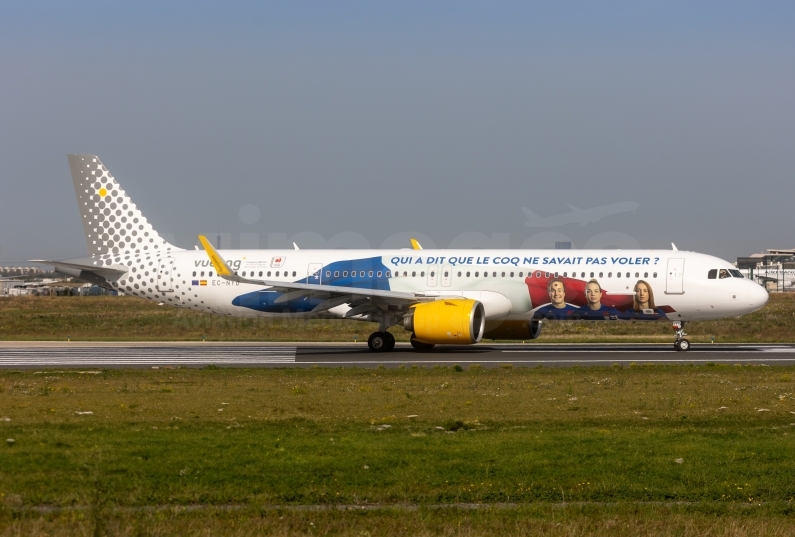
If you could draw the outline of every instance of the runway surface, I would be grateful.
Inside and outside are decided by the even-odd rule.
[[[627,365],[631,363],[680,364],[724,363],[728,364],[795,365],[795,345],[730,345],[696,344],[687,352],[676,352],[669,344],[596,344],[580,345],[558,344],[486,344],[464,347],[440,347],[429,352],[415,352],[408,344],[400,344],[390,353],[371,353],[364,344],[313,344],[185,343],[177,342],[131,343],[1,342],[0,347],[0,369],[55,368],[73,367],[116,368],[203,367],[210,365],[221,367],[308,367],[315,366],[338,367],[397,367],[403,364],[444,365],[470,365],[475,363],[493,367],[508,363],[518,367],[555,367]]]

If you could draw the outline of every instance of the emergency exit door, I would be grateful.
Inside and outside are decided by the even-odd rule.
[[[438,273],[438,266],[433,265],[428,267],[427,283],[428,287],[434,287],[437,285]]]
[[[308,275],[305,283],[314,284],[321,284],[322,280],[322,263],[312,263],[308,265]]]
[[[443,265],[441,275],[441,285],[444,287],[448,287],[451,285],[452,271],[452,266],[448,265]]]

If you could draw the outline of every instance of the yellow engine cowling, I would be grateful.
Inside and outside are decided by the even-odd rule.
[[[412,307],[412,312],[404,318],[403,325],[407,330],[414,332],[415,338],[423,343],[444,344],[468,344],[477,343],[482,338],[485,324],[485,314],[483,306],[479,301],[468,299],[445,299],[426,303],[422,303]]]

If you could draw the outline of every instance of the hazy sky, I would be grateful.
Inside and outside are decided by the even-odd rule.
[[[795,247],[795,31],[795,3],[789,2],[249,2],[0,2],[0,264],[32,259],[83,256],[85,244],[65,154],[96,153],[155,226],[182,247],[193,248],[196,233],[224,233],[224,243],[267,246],[298,238],[299,245],[402,244],[410,232],[439,247],[454,245],[554,246],[554,240],[567,237],[576,245],[677,247],[732,258],[772,247]],[[547,229],[525,227],[521,206],[546,216],[623,201],[639,202],[639,209],[584,226],[575,223]]]

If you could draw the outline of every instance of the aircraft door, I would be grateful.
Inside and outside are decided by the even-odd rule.
[[[666,284],[666,294],[684,294],[683,283],[684,279],[683,276],[685,259],[679,258],[668,259],[667,263]]]
[[[438,265],[433,265],[428,267],[428,272],[427,283],[428,287],[434,287],[437,285],[438,273]]]
[[[174,259],[169,257],[170,258],[161,258],[159,262],[159,267],[157,281],[157,290],[161,292],[169,292],[173,291],[172,283],[173,279]]]
[[[310,263],[308,266],[308,275],[306,279],[306,283],[311,284],[321,284],[322,280],[322,270],[323,266],[322,263]]]
[[[443,265],[441,271],[441,285],[448,288],[451,284],[452,272],[452,266],[448,265]]]

